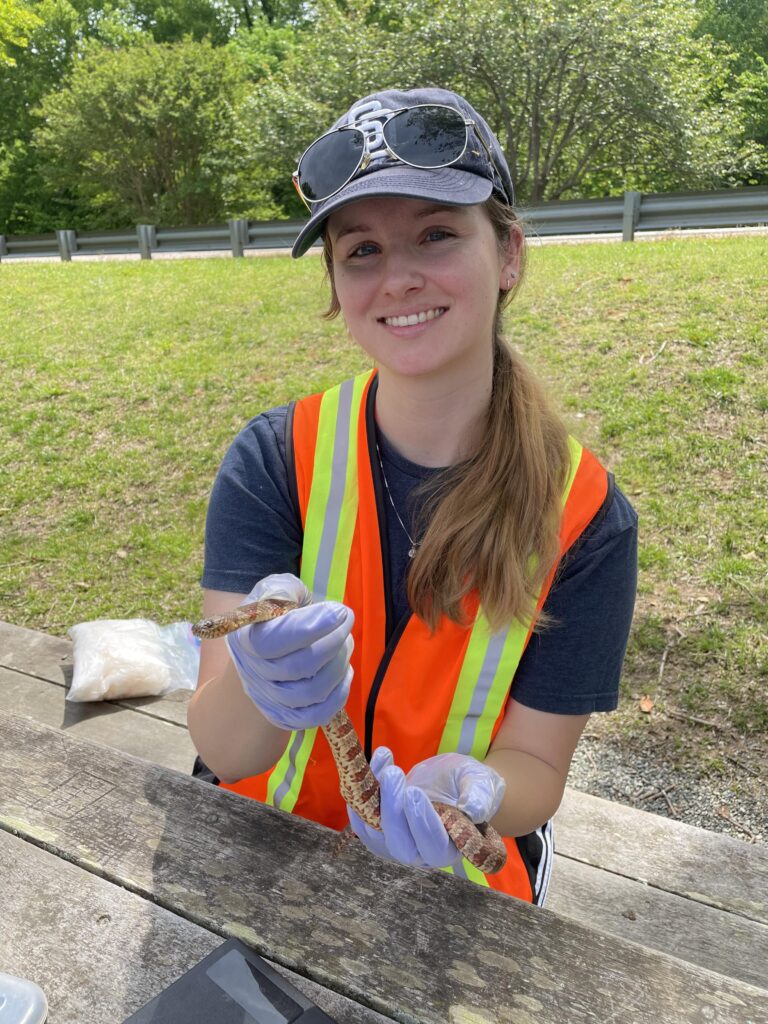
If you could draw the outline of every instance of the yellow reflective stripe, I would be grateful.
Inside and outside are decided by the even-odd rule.
[[[483,713],[475,732],[476,739],[474,747],[479,753],[472,755],[482,760],[486,756],[491,743],[493,727],[503,708],[508,696],[511,681],[515,674],[524,650],[526,640],[530,627],[530,618],[524,624],[516,619],[508,630],[498,665]]]
[[[302,545],[301,578],[309,589],[313,589],[326,509],[331,486],[333,441],[334,441],[341,385],[324,392],[321,401],[317,436],[315,447],[313,471]]]
[[[354,378],[352,402],[348,428],[348,442],[344,491],[341,509],[337,519],[336,539],[326,593],[328,599],[343,602],[345,592],[351,546],[358,513],[359,498],[358,477],[358,428],[362,394],[371,373],[365,373]]]
[[[481,608],[473,626],[452,703],[438,749],[439,753],[457,751],[484,760],[490,745],[493,727],[507,697],[510,683],[519,662],[529,627],[516,620],[509,629],[494,634]]]
[[[444,866],[439,869],[446,873],[460,877],[465,877],[469,880],[477,884],[491,887],[486,875],[470,863],[466,858],[462,858],[461,870],[457,871],[452,865]]]
[[[457,751],[484,760],[491,742],[493,727],[501,712],[507,699],[510,685],[521,659],[531,622],[530,617],[524,622],[516,620],[506,629],[493,634],[481,606],[478,612],[467,647],[449,712],[438,749],[439,753]],[[561,502],[564,507],[571,490],[582,455],[583,447],[569,435],[570,467]]]
[[[343,600],[351,546],[358,510],[358,484],[357,465],[358,427],[363,393],[370,375],[368,371],[325,392],[321,401],[312,480],[306,518],[302,554],[302,579],[317,599]]]
[[[467,878],[469,880],[476,883],[490,888],[490,884],[486,875],[472,864],[465,858],[463,858],[462,865]]]
[[[451,706],[438,749],[438,753],[459,751],[462,745],[462,730],[469,716],[471,704],[475,693],[475,687],[484,662],[491,631],[483,612],[479,609],[470,637],[463,661]],[[486,753],[478,754],[473,748],[461,752],[481,759]]]
[[[490,745],[493,727],[505,704],[511,683],[523,652],[530,625],[517,620],[505,631],[493,634],[481,607],[473,626],[451,706],[438,750],[439,753],[457,751],[468,754],[482,761],[486,756]],[[578,441],[569,436],[570,470],[564,488],[561,505],[564,509],[576,476],[583,450]],[[490,887],[487,876],[463,857],[461,872],[448,867],[442,869],[451,874],[462,874],[474,883]],[[535,567],[536,557],[534,553],[531,567]]]
[[[560,506],[564,508],[569,496],[578,470],[582,455],[583,447],[576,439],[569,435],[568,442],[571,462],[569,475],[565,485]]]
[[[302,550],[301,579],[318,600],[330,599],[343,602],[351,547],[358,510],[357,454],[359,417],[364,389],[370,376],[369,371],[326,391],[321,399],[312,478],[308,503]],[[293,731],[282,756],[270,774],[266,802],[285,811],[292,811],[298,799],[305,772],[318,730],[310,729],[302,732]]]
[[[271,774],[268,782],[267,803],[291,813],[297,801],[307,764],[319,729],[313,728],[301,732],[293,731],[283,754]]]

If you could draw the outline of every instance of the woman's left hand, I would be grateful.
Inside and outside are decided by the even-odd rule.
[[[423,868],[454,866],[461,862],[462,855],[448,835],[431,801],[438,801],[457,807],[476,823],[490,820],[499,809],[506,784],[503,778],[492,768],[471,757],[454,753],[437,755],[416,764],[407,775],[394,764],[392,752],[382,746],[373,753],[371,768],[380,785],[381,795],[381,831],[365,824],[351,807],[347,808],[352,829],[369,850],[380,857]]]

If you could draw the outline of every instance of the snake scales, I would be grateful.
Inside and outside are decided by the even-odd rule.
[[[346,711],[342,708],[323,728],[339,773],[341,795],[367,825],[380,830],[381,826],[379,785],[369,766],[353,724]],[[435,801],[434,806],[446,830],[461,853],[474,866],[484,873],[491,874],[501,870],[506,860],[506,850],[500,835],[487,823],[475,824],[457,808]],[[298,607],[296,603],[280,599],[265,599],[240,606],[225,614],[201,620],[192,626],[193,635],[203,639],[211,639],[223,636],[247,625],[276,618]]]

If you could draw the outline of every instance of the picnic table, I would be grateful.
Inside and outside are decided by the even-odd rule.
[[[388,1021],[452,1024],[578,1024],[589,1021],[622,1024],[768,1024],[768,850],[569,790],[554,823],[558,848],[547,909],[536,908],[441,872],[425,872],[378,860],[354,840],[340,850],[337,833],[190,777],[194,751],[186,729],[186,694],[91,705],[64,704],[64,692],[71,675],[71,644],[64,640],[0,622],[0,971],[30,978],[47,992],[50,1024],[118,1024],[230,936],[246,941],[339,1023],[378,1024]]]

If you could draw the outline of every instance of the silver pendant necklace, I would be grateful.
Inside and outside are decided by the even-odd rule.
[[[376,449],[383,482],[390,502],[397,518],[403,530],[411,545],[408,554],[409,559],[413,559],[416,553],[420,543],[413,540],[410,535],[396,507],[392,497],[384,470],[381,454],[378,442],[376,442]]]

